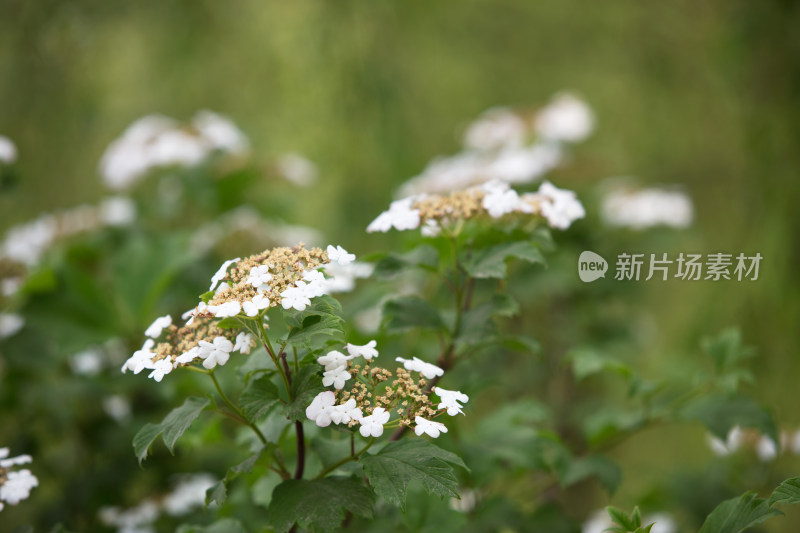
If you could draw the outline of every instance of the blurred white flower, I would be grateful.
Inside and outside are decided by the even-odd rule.
[[[0,339],[7,338],[17,333],[23,327],[25,322],[23,316],[13,313],[0,313]]]
[[[477,491],[470,489],[464,489],[459,491],[459,498],[451,498],[449,501],[450,508],[461,513],[470,513],[475,509],[479,495]]]
[[[536,131],[541,137],[552,141],[575,142],[583,140],[590,135],[594,128],[594,117],[590,108],[584,101],[569,93],[559,93],[551,100],[549,104],[538,113],[535,119],[534,126]]]
[[[217,480],[212,475],[205,473],[198,473],[186,477],[179,482],[172,492],[168,494],[162,499],[161,504],[165,512],[172,516],[179,516],[187,514],[198,508],[205,507],[206,491],[214,485]]]
[[[248,139],[229,118],[217,113],[206,110],[202,110],[195,114],[193,118],[192,123],[199,133],[202,139],[206,141],[211,148],[237,155],[247,155],[250,149],[250,143]]]
[[[144,369],[154,369],[154,364],[152,358],[156,355],[151,350],[155,345],[154,339],[146,339],[141,349],[136,351],[123,365],[121,369],[122,373],[125,373],[128,369],[132,371],[136,374],[140,373]]]
[[[545,180],[541,185],[537,193],[533,195],[524,195],[524,199],[535,199],[539,204],[539,210],[542,216],[546,219],[551,227],[564,230],[568,229],[574,221],[585,217],[585,211],[575,192],[567,189],[560,189],[554,186],[549,182]]]
[[[377,342],[376,340],[371,340],[366,345],[360,346],[348,343],[346,346],[347,351],[351,357],[362,357],[368,361],[379,355],[379,353],[376,348]]]
[[[137,212],[135,203],[130,198],[122,196],[112,196],[104,199],[100,204],[99,208],[100,218],[105,225],[112,226],[124,226],[129,225],[135,221]]]
[[[741,428],[737,425],[730,429],[725,442],[717,437],[710,434],[706,436],[707,442],[712,452],[718,456],[725,456],[735,452],[740,448],[744,441],[744,434]]]
[[[763,462],[768,462],[774,460],[778,454],[778,447],[774,440],[768,436],[762,435],[758,440],[756,444],[756,453],[759,459]]]
[[[8,277],[10,278],[5,278],[0,281],[0,293],[5,297],[10,297],[17,293],[20,288],[24,282],[24,278],[20,277]]]
[[[126,397],[119,395],[112,395],[102,399],[102,406],[107,415],[120,424],[127,422],[131,416],[131,405]]]
[[[296,153],[288,153],[279,157],[276,163],[277,169],[280,175],[292,183],[302,187],[307,187],[313,184],[318,179],[318,170],[315,164],[306,158]]]
[[[10,164],[15,162],[17,158],[17,149],[15,144],[8,137],[0,135],[0,163]]]
[[[483,199],[482,204],[492,218],[499,218],[508,213],[517,212],[529,213],[533,211],[532,205],[521,200],[517,192],[509,187],[507,183],[499,181],[492,181],[483,185],[482,188],[486,193]]]
[[[242,354],[249,354],[252,348],[256,345],[256,341],[253,336],[246,332],[240,332],[236,337],[234,346],[233,351],[238,351]]]
[[[401,231],[419,228],[420,220],[420,213],[418,209],[410,208],[415,198],[408,198],[395,201],[390,204],[389,210],[385,211],[369,224],[367,228],[367,232],[388,232],[392,227]]]
[[[376,407],[373,411],[371,415],[363,417],[359,420],[360,426],[359,431],[363,437],[379,437],[383,434],[384,426],[389,420],[391,414],[381,407]]]
[[[420,372],[425,378],[430,379],[443,375],[444,370],[435,365],[426,362],[414,357],[410,360],[399,357],[397,357],[396,361],[403,363],[405,370]]]
[[[71,369],[74,374],[92,376],[97,375],[101,370],[103,366],[103,351],[96,349],[87,349],[72,356],[69,360],[69,364]]]
[[[482,114],[479,118],[469,125],[465,132],[463,144],[468,148],[479,150],[489,150],[511,145],[516,147],[524,142],[527,131],[527,127],[524,121],[518,115],[508,108],[497,107],[489,109]]]
[[[12,470],[13,467],[25,464],[31,463],[32,459],[30,455],[22,455],[14,457],[9,457],[10,450],[7,448],[0,448],[0,510],[1,512],[5,504],[16,505],[21,501],[29,497],[31,489],[38,486],[38,479],[28,469],[16,470]]]
[[[327,293],[332,293],[351,292],[355,287],[355,280],[360,279],[367,278],[372,275],[374,267],[371,263],[353,262],[346,265],[340,265],[337,263],[331,263],[325,266],[325,272],[332,278],[326,279],[326,287]]]
[[[106,526],[118,528],[118,533],[155,533],[152,523],[156,521],[160,515],[160,508],[157,502],[150,500],[145,500],[135,507],[125,510],[121,510],[116,507],[104,507],[99,510],[99,518]]]
[[[636,190],[620,187],[608,193],[602,200],[601,215],[604,222],[610,226],[630,228],[636,230],[642,230],[657,226],[666,226],[678,229],[683,229],[689,227],[693,221],[694,213],[692,201],[688,195],[681,191],[656,188]]]
[[[416,425],[414,429],[416,435],[420,436],[424,433],[433,438],[438,438],[441,433],[447,433],[448,431],[447,427],[443,424],[433,421],[428,420],[419,416],[415,416],[415,423]]]
[[[355,261],[355,255],[348,252],[338,244],[335,248],[333,245],[327,245],[327,251],[328,257],[331,263],[336,263],[341,266],[347,265]]]

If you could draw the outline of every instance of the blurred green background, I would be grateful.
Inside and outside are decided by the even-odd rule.
[[[363,254],[390,238],[367,236],[362,229],[388,204],[395,188],[437,155],[457,152],[464,125],[491,106],[536,107],[560,90],[576,91],[594,108],[598,125],[593,137],[573,150],[572,163],[548,176],[559,186],[575,189],[586,205],[590,224],[597,220],[596,184],[608,176],[633,175],[646,184],[681,183],[694,199],[697,221],[684,232],[627,235],[607,243],[592,241],[606,257],[622,252],[760,252],[764,258],[758,282],[641,282],[624,297],[639,311],[629,328],[641,344],[641,362],[655,372],[680,371],[681,359],[693,357],[699,337],[731,325],[741,326],[746,342],[757,347],[758,398],[771,405],[782,428],[800,428],[795,389],[800,366],[796,352],[800,314],[797,267],[800,262],[800,220],[796,215],[800,159],[800,7],[794,1],[604,1],[451,0],[442,2],[362,0],[271,2],[158,1],[140,2],[1,0],[0,7],[0,131],[19,147],[18,184],[0,192],[0,230],[51,210],[99,200],[106,194],[96,168],[105,147],[136,118],[156,112],[186,120],[200,108],[227,114],[250,137],[256,159],[265,162],[286,151],[299,151],[320,166],[321,179],[314,188],[300,190],[302,205],[288,221],[324,229],[328,239]],[[644,434],[642,443],[667,438],[667,434]],[[634,453],[628,462],[635,479],[640,467]],[[574,269],[575,256],[559,263]]]

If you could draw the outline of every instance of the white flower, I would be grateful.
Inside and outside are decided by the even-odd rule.
[[[440,388],[441,387],[435,387],[432,391],[440,397],[441,401],[438,406],[438,409],[446,409],[448,415],[453,416],[459,414],[463,414],[461,402],[466,403],[469,399],[469,397],[459,391],[452,391]]]
[[[0,468],[6,469],[10,469],[12,466],[16,466],[31,463],[32,461],[32,457],[26,454],[10,458],[8,456],[10,452],[9,448],[0,448]]]
[[[542,216],[547,219],[548,223],[551,227],[564,230],[568,228],[576,220],[585,217],[585,211],[580,201],[578,200],[574,191],[563,189],[559,189],[546,181],[542,183],[537,194],[541,201],[540,209]]]
[[[225,365],[229,359],[230,353],[235,348],[229,339],[218,335],[211,343],[204,340],[199,341],[199,356],[204,360],[202,364],[206,369],[212,369],[219,365]]]
[[[272,276],[269,272],[269,265],[260,265],[251,268],[249,275],[246,281],[258,290],[261,291],[265,291],[269,289],[269,282],[272,278]]]
[[[244,311],[247,316],[252,317],[256,316],[260,311],[268,307],[270,303],[269,299],[263,294],[259,293],[250,300],[243,303],[242,307]]]
[[[307,296],[302,288],[298,287],[289,287],[281,293],[281,304],[283,308],[287,310],[293,308],[299,311],[303,311],[310,304],[310,300]]]
[[[24,277],[11,277],[0,280],[0,293],[7,298],[12,296],[17,293],[20,288],[24,282]]]
[[[93,376],[98,374],[102,368],[103,364],[103,353],[97,349],[88,349],[72,356],[69,360],[70,367],[75,375],[84,375]]]
[[[416,415],[415,420],[416,425],[414,429],[417,436],[421,436],[424,433],[433,438],[438,438],[441,433],[448,433],[447,427],[443,424],[425,419]]]
[[[6,338],[11,336],[18,332],[24,325],[24,320],[22,316],[14,313],[0,313],[0,339]]]
[[[315,182],[318,176],[318,170],[315,164],[306,158],[296,153],[288,153],[279,157],[276,163],[277,169],[281,176],[282,176],[292,183],[299,186],[304,187],[310,186]]]
[[[136,374],[140,373],[144,369],[153,369],[154,365],[152,358],[156,355],[151,350],[155,344],[154,339],[147,339],[140,350],[137,350],[123,365],[121,369],[122,373],[124,373],[129,369]]]
[[[359,421],[363,418],[363,414],[360,408],[357,407],[355,398],[350,398],[343,404],[335,406],[330,413],[331,419],[335,424],[349,424],[352,420]]]
[[[464,145],[469,148],[480,150],[490,150],[509,145],[517,146],[523,143],[526,133],[526,124],[517,114],[507,108],[493,108],[486,111],[467,128],[464,137]]]
[[[177,357],[175,361],[175,365],[188,364],[193,363],[194,359],[200,356],[200,346],[195,346]]]
[[[225,261],[216,273],[212,276],[211,281],[211,285],[209,291],[214,290],[218,283],[223,280],[226,276],[228,267],[233,264],[239,261],[242,259],[238,257],[233,259]]]
[[[215,297],[231,289],[230,283],[222,281],[217,287],[214,293],[214,297]]]
[[[166,358],[155,362],[153,370],[148,376],[149,378],[153,378],[156,382],[160,382],[166,374],[170,373],[173,369],[173,364],[170,359]]]
[[[161,334],[163,329],[169,327],[172,323],[172,317],[169,315],[165,315],[158,318],[145,330],[145,336],[153,338],[158,338]]]
[[[347,370],[347,366],[340,366],[330,370],[326,370],[323,374],[323,378],[322,382],[324,386],[328,387],[332,385],[337,389],[341,390],[344,386],[346,381],[350,379],[351,375]]]
[[[604,222],[609,226],[626,227],[636,230],[642,230],[661,225],[679,229],[683,229],[689,227],[693,221],[694,213],[693,205],[690,197],[682,191],[653,188],[634,190],[619,188],[607,194],[602,200],[601,215]]]
[[[351,357],[346,356],[339,351],[333,350],[326,355],[318,358],[317,361],[319,364],[324,365],[326,371],[332,371],[340,367],[346,366],[347,362],[355,356],[349,356]]]
[[[246,332],[240,332],[235,339],[235,343],[233,351],[238,351],[242,354],[249,354],[251,350],[256,344],[256,342],[252,335]]]
[[[756,451],[758,458],[763,462],[773,461],[778,455],[778,449],[774,440],[767,436],[761,436],[758,441],[756,447]]]
[[[203,110],[196,113],[192,120],[192,124],[199,132],[202,140],[214,149],[223,151],[238,155],[244,155],[248,153],[249,149],[249,140],[230,119],[220,114],[207,110]]]
[[[499,218],[506,214],[514,212],[533,212],[533,207],[529,204],[522,201],[516,191],[510,188],[507,183],[498,181],[493,181],[486,184],[482,187],[486,193],[483,199],[482,204],[492,218]]]
[[[295,283],[303,292],[306,297],[313,298],[321,296],[327,293],[328,289],[328,283],[323,273],[316,270],[311,270],[304,273],[303,278],[303,282],[299,281]]]
[[[359,430],[363,437],[380,437],[383,433],[384,430],[383,425],[389,421],[390,413],[381,407],[376,407],[373,411],[371,415],[361,418],[360,422],[361,426]]]
[[[17,149],[15,145],[8,137],[0,135],[0,163],[5,163],[9,164],[15,162],[17,158]]]
[[[103,223],[109,226],[127,226],[134,222],[136,218],[136,205],[130,198],[122,196],[113,196],[103,199],[99,206],[99,216]]]
[[[366,345],[360,346],[348,343],[346,346],[347,351],[351,357],[362,357],[367,360],[371,360],[372,358],[377,357],[379,353],[376,348],[377,340],[371,340]]]
[[[708,434],[707,439],[708,444],[714,454],[718,456],[725,456],[735,452],[740,448],[744,440],[744,433],[738,425],[730,429],[725,442],[715,436]]]
[[[201,301],[196,308],[191,309],[185,312],[181,315],[181,319],[186,320],[186,325],[188,326],[192,324],[196,316],[201,315],[208,312],[208,307],[206,303]]]
[[[131,416],[131,405],[127,398],[121,395],[112,395],[107,397],[103,398],[102,403],[103,410],[113,419],[120,424],[127,422]]]
[[[389,210],[382,213],[367,227],[367,232],[370,233],[378,231],[384,233],[393,227],[399,231],[415,229],[419,227],[420,223],[420,210],[411,208],[415,198],[413,197],[404,199],[395,201],[390,204]]]
[[[5,482],[0,487],[0,500],[7,502],[8,504],[15,505],[21,501],[29,497],[31,488],[38,486],[38,480],[27,468],[19,471],[11,471],[5,474],[6,478]]]
[[[323,427],[329,426],[332,420],[331,416],[334,410],[334,406],[336,399],[335,394],[331,391],[323,391],[317,395],[309,406],[307,407],[305,412],[308,419],[314,421],[318,426]]]
[[[327,252],[329,259],[331,263],[337,263],[340,265],[346,265],[353,262],[355,259],[355,255],[347,252],[345,249],[338,245],[334,249],[334,245],[327,245]]]
[[[538,134],[549,140],[556,141],[577,142],[586,138],[592,131],[594,127],[594,118],[591,110],[587,104],[573,95],[566,93],[560,93],[554,97],[548,105],[537,114],[535,121],[535,128]]]
[[[349,292],[353,290],[355,286],[355,280],[369,277],[375,268],[371,263],[354,262],[347,265],[340,265],[332,263],[325,266],[325,273],[332,277],[325,280],[325,287],[326,293]]]
[[[209,474],[199,473],[201,474],[194,474],[180,482],[171,493],[165,496],[162,501],[162,505],[167,514],[174,516],[184,515],[190,512],[195,508],[202,507],[205,503],[206,490],[215,484],[217,480]]]
[[[219,305],[210,305],[207,307],[209,311],[217,317],[222,318],[229,317],[233,317],[237,315],[241,312],[241,305],[238,301],[232,300]]]
[[[416,371],[421,373],[425,378],[430,379],[443,375],[444,370],[435,365],[423,361],[415,357],[412,360],[408,360],[397,356],[396,361],[403,363],[405,369],[411,371]]]
[[[432,219],[427,219],[421,229],[422,236],[427,237],[438,237],[441,233],[441,227],[437,221]]]

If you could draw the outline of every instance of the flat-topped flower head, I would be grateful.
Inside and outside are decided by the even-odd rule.
[[[493,180],[480,185],[453,192],[446,195],[430,194],[419,195],[393,202],[389,210],[379,215],[367,228],[367,232],[386,232],[393,228],[400,230],[421,228],[422,236],[437,236],[443,228],[449,227],[460,221],[472,220],[496,221],[502,219],[537,219],[556,229],[567,229],[573,220],[584,217],[585,213],[574,192],[556,188],[548,182],[544,182],[537,193],[518,194],[505,180]],[[398,224],[399,213],[413,213],[414,224]]]
[[[403,363],[405,370],[420,372],[426,379],[432,379],[443,376],[444,370],[437,366],[423,361],[416,357],[410,360],[399,357],[397,357],[396,361]]]
[[[438,438],[441,433],[447,433],[448,431],[447,427],[443,424],[417,416],[414,421],[416,425],[414,429],[416,435],[420,437],[423,433],[428,435],[433,438]]]
[[[462,410],[463,406],[458,402],[465,403],[469,400],[469,397],[459,391],[452,391],[440,388],[441,387],[434,387],[433,392],[440,397],[441,401],[438,406],[439,409],[446,409],[447,415],[454,416],[458,414],[463,414]]]

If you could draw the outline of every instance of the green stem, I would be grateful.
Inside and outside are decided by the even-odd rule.
[[[231,401],[222,389],[213,371],[209,371],[208,373],[219,395],[228,406],[247,426],[251,428],[265,447],[267,444],[267,440],[259,428],[254,423],[250,422],[238,406]]]
[[[344,458],[332,464],[321,471],[314,479],[315,480],[320,479],[341,466],[351,461],[357,460],[359,456],[365,452],[373,445],[376,440],[375,438],[371,438],[369,442],[366,446],[356,453],[352,453],[351,455]]]
[[[275,352],[274,351],[262,322],[258,321],[259,332],[260,332],[262,339],[262,343],[282,377],[290,401],[293,400],[292,389],[287,375],[279,361]]]

